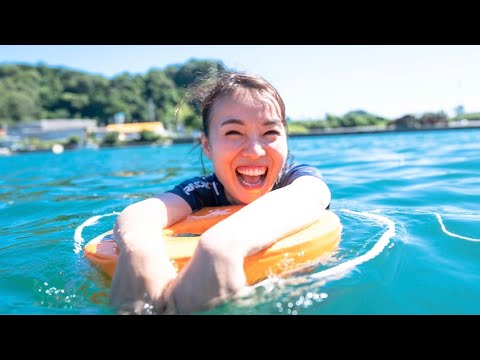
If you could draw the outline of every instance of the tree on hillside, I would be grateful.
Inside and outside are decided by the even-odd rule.
[[[150,101],[154,108],[153,111],[155,120],[163,122],[167,128],[173,128],[174,126],[176,108],[181,97],[179,90],[172,79],[167,76],[163,71],[156,69],[151,69],[145,76],[145,80],[144,97]]]
[[[193,83],[199,82],[212,70],[225,70],[223,63],[216,61],[191,59],[187,63],[169,66],[163,71],[159,69],[152,69],[144,75],[136,75],[125,72],[111,79],[63,67],[50,67],[41,63],[36,66],[20,64],[0,64],[0,123],[25,121],[37,119],[70,118],[88,118],[97,119],[100,124],[106,124],[118,113],[125,113],[125,122],[133,122],[157,120],[162,121],[166,127],[172,129],[176,128],[176,114],[187,87]],[[188,123],[188,126],[197,126],[198,122],[197,116],[198,108],[191,104],[184,104],[177,120],[182,124]]]
[[[204,80],[207,75],[213,71],[222,71],[226,70],[226,69],[222,62],[219,61],[191,59],[179,67],[175,73],[171,68],[167,73],[174,77],[173,78],[176,85],[181,88],[187,88],[192,84]]]
[[[125,122],[135,122],[146,121],[148,118],[148,100],[144,98],[144,81],[141,75],[133,75],[127,72],[125,72],[111,79],[109,91],[109,103],[106,112],[107,116],[112,117],[115,113],[122,112],[125,114]]]
[[[39,94],[39,88],[40,76],[38,72],[34,67],[25,65],[5,65],[0,68],[0,119],[3,119],[3,122],[14,122],[32,120],[36,118],[40,115],[41,109]]]

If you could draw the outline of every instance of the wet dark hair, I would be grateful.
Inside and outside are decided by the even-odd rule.
[[[190,101],[195,101],[199,104],[202,117],[202,130],[208,139],[209,126],[211,113],[217,99],[233,93],[239,89],[245,89],[250,90],[251,94],[261,101],[264,95],[270,95],[276,101],[280,108],[281,120],[286,129],[287,128],[285,112],[285,106],[283,100],[277,90],[266,80],[260,76],[247,74],[239,72],[219,71],[210,74],[210,78],[199,85],[192,87],[189,91],[187,95]]]

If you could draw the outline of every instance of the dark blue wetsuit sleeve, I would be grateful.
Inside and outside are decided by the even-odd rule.
[[[324,181],[323,177],[320,171],[316,168],[312,166],[304,164],[294,164],[287,167],[286,171],[282,174],[279,180],[273,189],[276,189],[290,185],[293,181],[302,176],[313,176],[318,178]],[[327,207],[327,210],[330,206],[330,203]]]
[[[181,197],[189,204],[193,211],[197,211],[204,207],[211,206],[219,206],[230,205],[230,202],[226,198],[223,186],[218,180],[214,174],[202,177],[195,177],[187,180],[166,191],[168,193],[173,193]]]

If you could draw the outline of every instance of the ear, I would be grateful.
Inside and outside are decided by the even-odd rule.
[[[203,151],[207,157],[207,158],[211,160],[211,148],[209,144],[208,140],[204,133],[202,133],[201,136],[201,142]]]

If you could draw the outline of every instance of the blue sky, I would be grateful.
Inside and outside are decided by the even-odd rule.
[[[35,64],[42,62],[50,66],[62,66],[110,77],[126,71],[143,74],[153,67],[162,69],[171,64],[185,63],[189,58],[220,60],[228,67],[261,75],[271,82],[279,91],[286,103],[287,115],[293,119],[309,119],[324,118],[326,113],[342,115],[349,111],[361,109],[380,116],[395,118],[409,113],[414,114],[443,111],[453,116],[455,106],[463,105],[466,112],[480,112],[480,46],[414,45],[307,45],[211,45],[33,45],[0,45],[0,63],[24,63]]]

